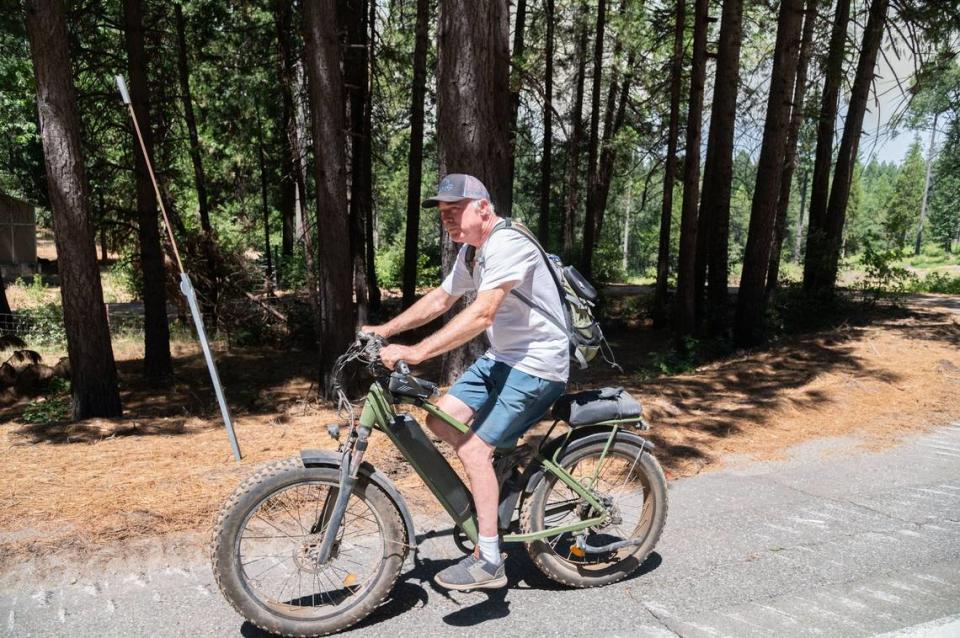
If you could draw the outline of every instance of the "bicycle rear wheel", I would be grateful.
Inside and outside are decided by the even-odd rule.
[[[638,569],[654,548],[662,532],[667,513],[667,487],[662,468],[650,453],[631,441],[619,440],[611,446],[601,465],[600,459],[606,444],[606,439],[591,443],[575,444],[558,460],[561,466],[606,505],[612,516],[610,521],[588,529],[585,536],[586,545],[597,548],[623,541],[636,541],[638,543],[600,553],[583,552],[576,545],[576,533],[565,532],[526,544],[527,552],[536,565],[546,576],[560,583],[582,588],[604,585],[619,581]],[[554,475],[548,473],[524,505],[521,516],[521,526],[526,534],[575,523],[597,515],[587,502]]]
[[[367,616],[387,596],[397,578],[407,553],[405,528],[395,505],[377,486],[360,478],[355,486],[329,560],[321,564],[316,558],[325,531],[323,510],[336,499],[339,476],[338,468],[305,467],[299,459],[289,459],[263,468],[238,487],[221,510],[214,532],[212,547],[213,572],[224,596],[240,614],[262,629],[286,636],[316,636],[342,630]]]

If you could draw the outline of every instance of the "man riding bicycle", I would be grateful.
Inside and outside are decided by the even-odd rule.
[[[463,435],[432,415],[426,421],[432,432],[454,448],[467,473],[478,519],[479,541],[475,553],[436,575],[435,581],[445,588],[461,590],[504,587],[507,583],[499,544],[497,515],[499,487],[492,460],[494,449],[513,447],[520,436],[536,423],[562,393],[569,373],[569,338],[560,327],[564,317],[559,294],[548,265],[535,244],[519,232],[492,232],[503,219],[497,216],[485,186],[473,176],[452,173],[442,179],[437,194],[421,203],[424,208],[439,207],[442,224],[455,242],[463,243],[452,270],[439,287],[429,292],[408,309],[382,326],[364,326],[361,330],[387,337],[424,325],[449,310],[461,295],[476,290],[476,299],[440,329],[413,346],[389,345],[380,351],[381,360],[391,370],[400,359],[413,365],[451,350],[485,332],[491,345],[485,354],[471,365],[436,404],[444,411],[471,427],[471,431]],[[537,304],[536,310],[509,291],[514,289]],[[475,247],[475,259],[468,265],[468,247]]]

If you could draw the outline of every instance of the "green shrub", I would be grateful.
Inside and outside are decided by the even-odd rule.
[[[954,276],[948,273],[938,272],[931,272],[922,278],[916,279],[911,283],[909,288],[912,292],[925,293],[936,293],[943,294],[960,295],[960,275]]]
[[[404,249],[403,244],[399,242],[379,251],[375,258],[375,264],[379,286],[389,288],[402,288],[404,257]],[[435,263],[431,264],[431,256],[422,250],[417,255],[418,266],[417,273],[417,287],[429,287],[438,285],[440,281],[440,265]]]
[[[70,382],[60,378],[54,378],[49,382],[43,396],[31,402],[25,409],[21,418],[26,423],[45,425],[51,423],[67,420],[71,417],[71,409]]]
[[[895,248],[876,248],[876,242],[869,238],[864,241],[864,250],[860,258],[864,271],[864,277],[856,286],[860,293],[862,302],[871,305],[875,304],[880,298],[885,296],[895,302],[909,289],[912,283],[916,278],[909,270],[896,264],[901,259],[900,251]]]
[[[593,278],[596,283],[618,283],[626,280],[626,274],[623,268],[623,252],[619,246],[611,244],[600,244],[595,252],[593,260]]]
[[[18,334],[29,343],[41,346],[55,346],[64,344],[66,340],[62,306],[58,303],[47,303],[36,307],[22,309],[17,312]]]

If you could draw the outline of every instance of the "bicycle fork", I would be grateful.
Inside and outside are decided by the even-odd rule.
[[[340,478],[338,487],[329,491],[324,503],[321,514],[311,530],[311,534],[323,531],[323,536],[316,558],[318,564],[324,564],[330,559],[337,536],[341,527],[347,506],[357,480],[358,474],[367,445],[369,435],[371,431],[369,427],[359,426],[357,430],[357,440],[352,446],[347,444],[341,458],[340,471]]]

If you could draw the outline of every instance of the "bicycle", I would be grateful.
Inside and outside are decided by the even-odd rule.
[[[412,375],[405,363],[399,362],[392,373],[381,365],[378,354],[385,341],[373,335],[360,335],[337,362],[334,375],[340,410],[350,427],[338,451],[302,450],[299,457],[269,464],[241,483],[220,510],[212,537],[212,569],[223,595],[241,615],[262,629],[287,636],[318,636],[342,630],[368,616],[389,594],[417,541],[412,517],[402,495],[388,478],[363,459],[370,435],[376,430],[388,436],[454,521],[454,542],[465,553],[477,542],[477,522],[469,490],[412,416],[394,409],[396,405],[414,404],[463,433],[470,429],[428,401],[438,393],[438,385]],[[618,582],[638,569],[656,545],[667,517],[667,491],[664,473],[650,450],[653,444],[633,431],[649,429],[640,412],[611,418],[587,417],[556,436],[551,436],[560,421],[577,421],[562,411],[584,394],[564,396],[554,404],[554,423],[536,449],[497,450],[494,460],[501,486],[499,524],[504,543],[523,543],[534,564],[548,578],[571,587],[593,587]],[[374,378],[358,418],[343,389],[343,372],[352,361],[364,365]],[[338,441],[343,428],[333,423],[327,432]]]

